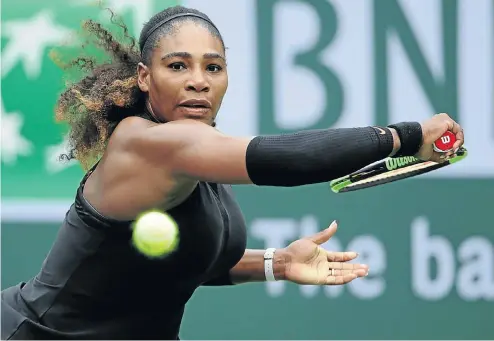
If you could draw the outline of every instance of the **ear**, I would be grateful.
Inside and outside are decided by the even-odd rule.
[[[149,90],[149,77],[150,75],[149,68],[141,62],[139,62],[137,66],[138,84],[140,90],[144,92],[148,92]]]

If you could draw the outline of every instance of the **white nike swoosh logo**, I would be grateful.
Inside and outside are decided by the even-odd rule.
[[[375,127],[375,129],[379,130],[379,131],[381,135],[385,135],[386,133],[386,131],[381,128]]]

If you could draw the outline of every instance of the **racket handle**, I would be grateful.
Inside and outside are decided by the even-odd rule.
[[[447,131],[447,132],[434,142],[433,147],[436,152],[444,153],[445,152],[451,151],[453,148],[453,146],[456,141],[456,137],[454,133],[450,131]]]

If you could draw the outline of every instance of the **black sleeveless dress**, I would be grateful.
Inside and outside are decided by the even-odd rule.
[[[230,285],[228,272],[242,257],[246,247],[246,227],[242,213],[234,198],[231,186],[200,182],[186,201],[168,212],[177,222],[180,230],[180,241],[178,250],[163,259],[151,260],[136,251],[131,244],[131,223],[109,219],[99,214],[83,197],[83,188],[89,172],[80,183],[74,203],[68,211],[52,247],[38,274],[30,280],[4,290],[1,294],[1,339],[177,339],[185,305],[197,288],[202,285]]]

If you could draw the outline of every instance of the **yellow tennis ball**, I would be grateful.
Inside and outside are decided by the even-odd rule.
[[[157,211],[151,211],[143,214],[136,219],[134,223],[132,238],[134,246],[143,254],[151,258],[162,257],[175,250],[178,244],[179,238],[179,233],[178,226],[174,219],[165,213]]]

